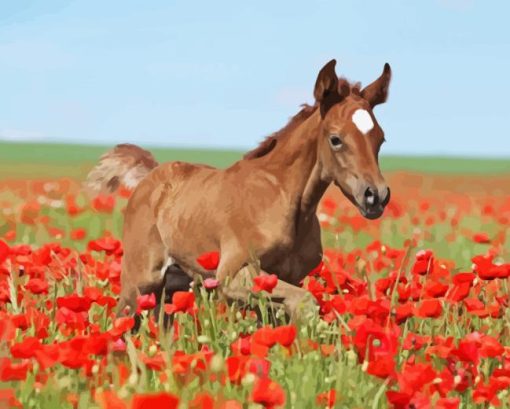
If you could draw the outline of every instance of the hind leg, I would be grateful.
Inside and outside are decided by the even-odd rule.
[[[137,235],[131,234],[124,234],[124,254],[122,262],[121,285],[121,291],[118,312],[120,315],[127,313],[131,314],[135,312],[137,308],[137,297],[142,294],[157,293],[161,293],[164,282],[165,265],[167,261],[167,256],[165,247],[162,242],[156,227],[154,226],[148,229],[142,237],[139,230]],[[129,311],[125,311],[128,307]]]
[[[160,315],[160,311],[163,304],[171,303],[174,294],[179,291],[188,291],[192,282],[192,278],[177,264],[172,264],[166,268],[163,285],[161,285],[159,293],[156,293],[157,303],[154,313],[156,320],[158,320]],[[171,321],[170,317],[166,313],[163,317],[164,321],[164,326],[167,327]],[[164,299],[162,299],[163,291],[164,289]]]

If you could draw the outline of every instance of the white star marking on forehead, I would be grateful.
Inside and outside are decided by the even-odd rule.
[[[354,113],[352,117],[352,121],[363,134],[367,134],[372,128],[373,130],[374,125],[373,121],[370,115],[367,110],[361,109],[357,109]]]

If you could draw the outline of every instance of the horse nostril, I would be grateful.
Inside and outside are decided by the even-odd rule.
[[[379,198],[378,194],[376,190],[370,187],[368,187],[365,192],[364,194],[365,200],[366,205],[371,206],[375,206],[379,203]]]
[[[391,196],[391,191],[389,187],[388,186],[386,195],[381,204],[383,205],[381,206],[385,206],[389,203]]]

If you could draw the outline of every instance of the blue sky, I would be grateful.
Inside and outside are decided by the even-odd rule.
[[[312,92],[318,69],[332,57],[338,60],[337,73],[367,84],[379,75],[385,62],[391,63],[394,75],[388,103],[376,108],[375,114],[386,133],[385,153],[441,154],[480,156],[510,156],[509,110],[510,106],[510,32],[508,25],[510,2],[503,0],[426,0],[238,1],[175,1],[17,0],[0,3],[0,138],[11,140],[67,141],[111,144],[128,141],[146,145],[250,148],[268,134],[280,128],[303,102],[312,102]]]

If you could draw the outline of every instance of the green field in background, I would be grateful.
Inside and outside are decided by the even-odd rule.
[[[102,146],[38,143],[18,143],[0,142],[0,178],[41,177],[66,176],[82,178],[103,153],[112,146]],[[383,171],[391,171],[406,170],[416,172],[475,174],[487,174],[510,173],[510,159],[479,159],[473,158],[410,156],[384,156],[380,159]],[[176,160],[198,163],[203,163],[220,167],[226,167],[242,157],[243,152],[239,151],[208,149],[154,148],[147,147],[160,162]]]

